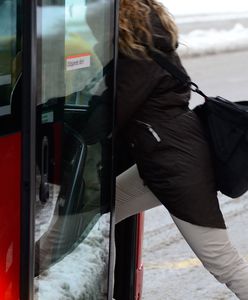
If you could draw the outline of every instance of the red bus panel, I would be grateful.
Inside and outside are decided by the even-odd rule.
[[[20,247],[20,183],[21,153],[21,133],[16,133],[6,136],[0,137],[0,189],[1,193],[0,200],[0,300],[19,300],[20,263],[20,255],[19,251]]]

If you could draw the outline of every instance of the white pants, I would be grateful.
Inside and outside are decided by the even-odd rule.
[[[212,228],[194,225],[172,216],[173,220],[183,236],[196,255],[201,261],[204,266],[211,274],[215,276],[218,281],[225,284],[240,300],[248,300],[248,265],[239,255],[236,249],[231,244],[226,229]],[[136,166],[135,165],[117,177],[116,188],[116,223],[130,216],[145,210],[152,208],[161,204],[151,191],[144,185],[140,177]]]

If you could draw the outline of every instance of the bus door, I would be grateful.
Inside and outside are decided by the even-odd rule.
[[[112,180],[111,142],[109,138],[112,128],[114,35],[114,2],[105,0],[39,0],[37,8],[37,88],[36,141],[36,187],[35,212],[35,276],[34,283],[36,300],[62,299],[66,294],[75,299],[108,299],[108,285],[110,234],[110,215]]]
[[[112,173],[112,148],[110,138],[112,127],[112,115],[114,84],[114,27],[115,12],[114,1],[104,0],[0,0],[0,191],[0,299],[6,300],[59,299],[112,299],[112,278],[108,279],[111,264],[109,260],[112,231],[111,225]]]

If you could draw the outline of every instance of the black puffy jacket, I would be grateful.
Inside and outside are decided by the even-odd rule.
[[[200,123],[195,113],[187,108],[190,97],[190,89],[183,87],[174,78],[154,61],[145,59],[132,59],[120,53],[118,60],[117,75],[117,124],[119,133],[126,141],[134,159],[137,164],[139,172],[145,183],[172,214],[181,219],[198,225],[221,228],[226,228],[219,206],[213,169],[209,148]],[[155,40],[156,47],[163,51],[174,64],[185,71],[176,52],[169,45],[168,36],[156,19],[153,23],[153,28],[160,36],[164,33],[164,39],[160,37]]]

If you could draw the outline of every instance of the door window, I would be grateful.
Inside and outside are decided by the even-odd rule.
[[[113,35],[114,31],[112,2],[103,0],[94,1],[72,0],[60,1],[44,0],[39,3],[37,12],[38,18],[38,73],[37,120],[36,214],[35,243],[35,282],[37,299],[61,299],[66,296],[78,299],[105,299],[107,291],[107,275],[108,269],[110,216],[109,212],[111,175],[111,146],[108,137],[111,132],[112,122],[112,83]],[[94,26],[97,19],[98,26]]]
[[[9,115],[11,112],[11,103],[13,96],[13,90],[17,84],[17,81],[20,76],[21,70],[21,61],[20,42],[21,38],[20,33],[20,14],[17,14],[18,7],[20,6],[19,1],[2,0],[4,1],[0,1],[0,116]]]

